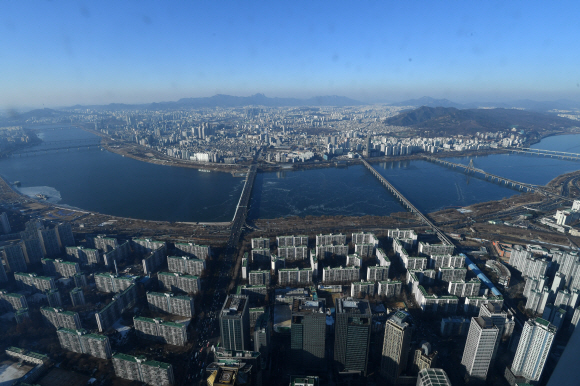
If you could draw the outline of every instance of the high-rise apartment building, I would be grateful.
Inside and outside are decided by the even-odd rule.
[[[319,369],[324,367],[326,327],[326,311],[324,301],[309,300],[301,299],[294,299],[291,308],[291,358],[295,365],[300,368]]]
[[[66,254],[69,259],[82,265],[99,265],[103,264],[102,257],[98,249],[85,248],[81,246],[69,246],[65,248]]]
[[[78,306],[83,305],[85,304],[85,300],[83,291],[81,287],[75,287],[70,291],[70,295],[73,307],[74,306]]]
[[[119,293],[123,291],[132,285],[134,285],[139,277],[131,276],[125,276],[107,273],[99,273],[94,275],[95,282],[97,290],[101,292],[108,293],[112,292]]]
[[[174,384],[174,375],[172,365],[168,363],[153,361],[149,361],[143,356],[134,356],[118,353],[112,356],[116,376],[124,379],[140,381],[148,385],[157,386],[166,386]]]
[[[530,381],[539,381],[541,376],[553,342],[556,334],[556,328],[547,321],[541,318],[537,318],[525,322],[516,353],[511,368],[512,373],[516,376],[521,376]]]
[[[74,237],[71,226],[69,223],[64,222],[56,225],[55,229],[58,237],[59,243],[61,247],[74,246],[75,242]]]
[[[41,307],[40,310],[46,322],[52,325],[57,328],[82,329],[80,318],[78,312],[65,311],[61,308],[45,307]]]
[[[201,276],[206,267],[206,263],[205,260],[200,259],[187,256],[168,256],[167,258],[168,268],[170,272],[178,272],[183,274],[196,275]]]
[[[408,316],[405,312],[398,311],[388,319],[385,325],[385,329],[380,371],[382,376],[386,377],[391,384],[396,384],[399,377],[407,365],[409,347],[411,339],[412,327],[408,321]]]
[[[74,352],[84,354],[88,354],[95,357],[103,359],[110,359],[112,354],[109,340],[107,336],[96,334],[88,334],[86,330],[80,329],[59,328],[57,331],[58,338],[62,348]]]
[[[14,275],[16,282],[18,288],[24,290],[35,292],[43,292],[50,289],[56,289],[54,278],[50,277],[39,276],[34,273],[26,273],[16,272]]]
[[[11,231],[11,229],[7,214],[6,212],[2,212],[0,215],[0,229],[1,233],[5,234],[9,234]]]
[[[151,340],[155,340],[167,344],[183,346],[187,343],[187,336],[186,325],[184,324],[177,323],[166,321],[160,318],[133,317],[135,331],[137,332],[138,337]]]
[[[471,318],[471,322],[461,364],[465,366],[466,370],[470,377],[481,379],[486,379],[489,367],[494,351],[499,331],[498,327],[494,325],[492,317],[482,316]]]
[[[27,302],[25,296],[21,294],[11,293],[5,290],[0,290],[0,312],[4,311],[5,312],[10,312],[15,311],[22,308],[28,308]]]
[[[195,313],[194,302],[194,298],[187,296],[181,296],[170,293],[147,292],[147,301],[150,309],[158,310],[177,315],[188,317],[193,317]]]
[[[45,292],[49,306],[54,308],[57,307],[61,307],[62,305],[62,301],[59,290],[57,289],[51,289]]]
[[[228,295],[219,314],[220,330],[220,334],[223,348],[230,350],[249,350],[250,346],[250,331],[249,312],[248,297],[244,295]]]
[[[164,290],[171,291],[180,290],[186,293],[192,293],[194,294],[200,291],[200,282],[198,276],[186,275],[175,272],[159,272],[158,277],[160,288]]]
[[[372,326],[372,315],[368,300],[354,300],[351,298],[336,299],[335,305],[336,309],[335,340],[334,357],[335,362],[339,367],[339,372],[358,373],[366,376],[368,360],[368,356]]]
[[[56,228],[45,228],[38,230],[38,237],[41,242],[42,247],[44,255],[50,257],[55,257],[61,254],[61,250],[57,233]]]
[[[18,242],[13,244],[7,245],[0,248],[1,255],[6,265],[10,270],[12,272],[27,272],[28,269],[26,263],[24,254],[21,246]]]
[[[211,254],[211,247],[206,245],[198,245],[194,243],[191,242],[187,243],[175,243],[175,248],[190,256],[192,256],[198,259],[206,260]]]

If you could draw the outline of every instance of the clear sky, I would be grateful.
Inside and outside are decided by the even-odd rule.
[[[78,104],[137,103],[175,100],[185,97],[211,96],[215,94],[248,95],[260,92],[270,96],[305,98],[318,95],[341,95],[365,101],[396,101],[425,95],[462,102],[477,101],[501,101],[517,99],[553,100],[561,98],[580,100],[580,2],[574,1],[366,1],[221,1],[217,0],[149,1],[32,1],[4,0],[0,3],[0,108],[48,107]]]

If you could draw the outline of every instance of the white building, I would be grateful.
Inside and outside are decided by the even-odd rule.
[[[487,376],[488,371],[495,347],[496,342],[499,331],[498,327],[493,324],[492,318],[483,316],[472,318],[462,359],[461,364],[465,366],[466,370],[470,377],[485,380]]]
[[[511,369],[512,373],[517,376],[521,376],[532,381],[538,381],[540,378],[550,351],[556,332],[556,327],[543,319],[537,318],[534,320],[529,320],[525,322],[513,363]]]

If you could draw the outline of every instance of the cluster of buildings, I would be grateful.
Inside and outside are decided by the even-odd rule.
[[[329,159],[334,157],[351,158],[362,151],[366,157],[408,155],[419,152],[432,152],[478,150],[502,147],[520,146],[528,139],[523,131],[515,129],[497,132],[480,132],[470,136],[459,135],[444,137],[402,137],[396,134],[406,129],[402,127],[385,125],[385,119],[398,113],[402,107],[376,105],[360,107],[320,107],[309,109],[257,106],[240,108],[208,109],[173,111],[108,112],[99,111],[99,115],[110,115],[124,122],[119,124],[104,123],[94,115],[83,113],[83,119],[93,122],[96,130],[117,140],[139,144],[169,157],[196,163],[217,163],[232,164],[249,160],[256,155],[259,149],[264,149],[261,161],[268,163],[290,163]],[[312,134],[312,128],[324,130],[319,134]]]

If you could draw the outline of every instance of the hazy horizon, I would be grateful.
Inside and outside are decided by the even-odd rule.
[[[290,97],[304,99],[316,96],[338,95],[369,103],[389,103],[428,96],[460,103],[485,102],[497,103],[525,99],[548,102],[560,99],[580,100],[579,52],[574,49],[578,35],[575,16],[580,10],[578,2],[565,1],[547,5],[542,2],[437,3],[327,2],[295,2],[284,4],[266,2],[236,3],[219,1],[206,3],[146,2],[119,3],[108,1],[89,3],[65,2],[37,2],[33,8],[22,2],[0,2],[0,27],[3,32],[3,49],[0,54],[0,109],[52,108],[76,105],[105,105],[111,103],[142,104],[221,94],[244,96],[262,93],[269,97]]]

